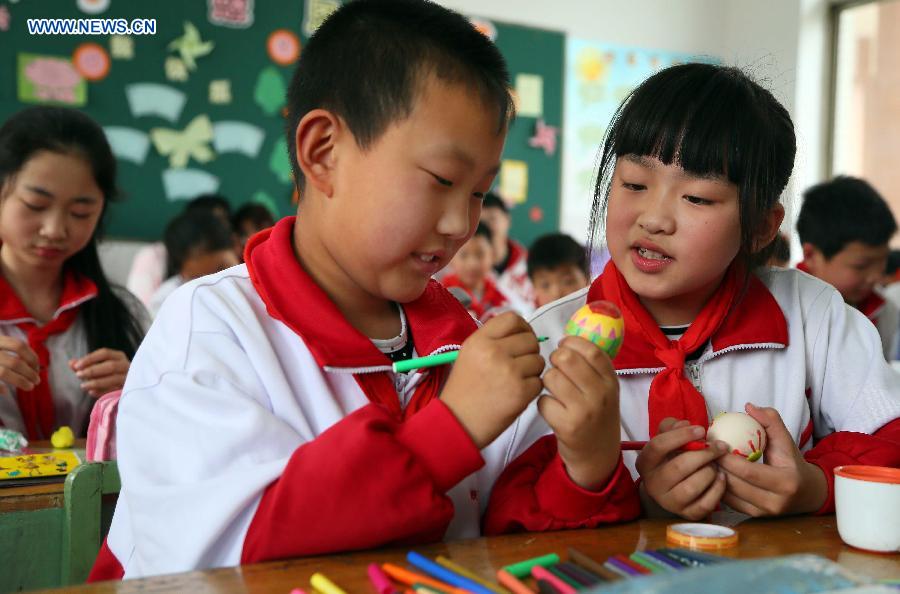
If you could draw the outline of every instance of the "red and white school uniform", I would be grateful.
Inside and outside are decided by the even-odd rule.
[[[477,320],[484,322],[490,316],[489,312],[501,310],[510,306],[510,302],[506,295],[501,292],[493,281],[489,278],[485,278],[483,291],[480,297],[474,294],[469,288],[462,284],[458,276],[454,274],[446,276],[439,282],[446,288],[457,287],[465,291],[471,300],[468,309]]]
[[[532,404],[499,438],[480,452],[438,396],[449,371],[445,366],[420,371],[401,381],[389,370],[389,360],[370,340],[354,329],[300,266],[293,253],[293,217],[288,217],[250,240],[245,264],[187,283],[169,297],[134,360],[119,405],[117,450],[122,487],[111,529],[90,579],[128,578],[396,544],[478,536],[483,531],[542,530],[588,526],[633,518],[640,512],[629,471],[620,463],[602,492],[587,492],[570,481],[556,452],[556,442]],[[457,301],[434,280],[418,300],[401,306],[418,354],[456,350],[476,325]]]
[[[94,399],[80,388],[81,381],[69,367],[69,361],[88,354],[87,334],[79,309],[82,304],[96,297],[97,289],[91,280],[69,271],[64,277],[60,303],[51,320],[44,325],[34,319],[5,278],[0,275],[0,334],[14,338],[28,344],[38,356],[40,363],[40,383],[31,391],[19,390],[9,383],[3,382],[4,389],[0,395],[0,425],[21,432],[30,440],[49,439],[53,431],[63,425],[68,425],[78,437],[86,434],[87,424]],[[118,296],[135,312],[144,328],[149,326],[149,318],[137,300],[123,289],[116,289]]]
[[[703,335],[702,329],[692,332],[696,324],[710,321],[712,317],[699,320],[713,304],[728,314],[707,329],[707,336],[696,342],[705,348],[697,361],[685,362],[685,356],[698,346],[660,340],[658,329],[611,262],[591,286],[538,309],[530,320],[537,334],[551,337],[541,348],[547,357],[562,337],[566,321],[581,305],[601,298],[617,302],[625,317],[625,338],[619,355],[613,361],[620,383],[621,437],[623,441],[645,441],[656,434],[659,421],[668,415],[706,426],[716,413],[742,411],[747,402],[776,408],[806,459],[820,466],[828,477],[829,497],[821,511],[833,511],[833,467],[844,464],[900,465],[900,375],[885,362],[878,333],[860,312],[845,304],[840,294],[830,285],[797,270],[766,269],[753,276],[746,295],[740,300],[739,284],[732,284],[734,301],[719,299],[718,292],[680,340]],[[637,480],[635,466],[637,452],[624,452],[625,463]]]
[[[508,256],[503,270],[497,272],[496,284],[500,291],[507,296],[513,309],[524,315],[528,315],[533,312],[535,300],[533,287],[528,276],[527,265],[527,249],[516,240],[508,239]]]

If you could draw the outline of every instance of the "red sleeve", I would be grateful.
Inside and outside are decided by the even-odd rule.
[[[592,527],[605,523],[626,521],[638,517],[640,510],[639,498],[633,481],[621,458],[605,487],[599,491],[588,491],[574,483],[568,475],[561,459],[557,454],[556,436],[550,435],[540,439],[507,467],[494,486],[484,521],[484,534],[489,535],[520,531],[540,531]]]
[[[365,406],[334,425],[314,440],[299,447],[292,455],[281,477],[266,488],[245,539],[241,561],[245,563],[374,547],[393,543],[437,541],[441,539],[454,513],[453,502],[444,494],[447,490],[483,465],[480,452],[457,420],[441,401],[436,399],[401,425],[383,409],[375,405]]]
[[[872,435],[845,431],[832,433],[824,438],[813,448],[803,455],[807,461],[820,467],[826,476],[828,493],[825,503],[816,513],[823,514],[835,512],[834,495],[834,468],[843,465],[869,465],[895,467],[900,467],[900,419],[895,419],[884,426]]]

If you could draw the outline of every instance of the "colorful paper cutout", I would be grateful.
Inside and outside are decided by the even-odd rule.
[[[102,13],[106,11],[110,4],[110,0],[77,0],[76,4],[79,10],[87,14],[93,15]]]
[[[121,160],[129,161],[139,165],[143,164],[146,158],[149,148],[150,143],[148,135],[142,131],[132,128],[116,126],[108,126],[103,128],[105,134],[115,157]]]
[[[499,192],[502,198],[511,203],[522,203],[526,201],[528,188],[528,166],[526,162],[515,160],[503,160],[501,164]]]
[[[264,191],[258,190],[251,198],[251,202],[263,205],[272,215],[276,220],[279,216],[280,212],[273,198]]]
[[[134,41],[130,36],[124,35],[112,35],[110,38],[110,53],[113,58],[123,60],[131,60],[134,56]]]
[[[299,58],[300,52],[300,43],[298,37],[293,32],[286,29],[279,29],[272,32],[267,39],[267,51],[270,58],[277,64],[284,66],[292,64]]]
[[[185,167],[191,158],[200,163],[206,163],[214,159],[215,154],[209,145],[213,138],[213,130],[212,125],[207,115],[202,114],[195,117],[182,131],[165,128],[154,128],[150,130],[150,137],[157,151],[163,156],[168,156],[170,167],[174,169],[180,169]]]
[[[213,146],[216,154],[231,153],[241,153],[253,158],[257,156],[264,140],[265,133],[262,128],[244,121],[220,121],[213,124]]]
[[[74,52],[72,58],[73,65],[84,78],[90,81],[98,81],[104,79],[108,74],[110,67],[110,58],[105,49],[98,44],[89,42],[79,45]]]
[[[207,0],[208,19],[212,24],[223,26],[242,29],[247,28],[253,24],[254,18],[254,0]]]
[[[8,31],[10,24],[10,14],[8,8],[3,4],[0,8],[0,31]]]
[[[172,201],[180,199],[191,199],[200,194],[216,192],[221,184],[219,178],[206,171],[198,169],[168,169],[163,171],[162,176],[163,186],[168,200]]]
[[[280,72],[275,66],[268,66],[262,70],[258,76],[254,92],[254,100],[262,109],[268,115],[276,115],[285,101],[286,89],[286,85]]]
[[[304,13],[303,32],[308,37],[312,36],[325,19],[341,5],[340,0],[306,0]]]
[[[290,183],[292,179],[291,164],[288,156],[286,139],[282,136],[274,145],[269,161],[269,168],[282,183]]]
[[[517,74],[515,80],[515,88],[518,99],[517,110],[517,115],[525,117],[541,117],[543,114],[543,79],[541,75],[527,74]]]
[[[209,83],[209,90],[208,94],[210,103],[218,105],[230,104],[232,100],[230,80],[225,79],[221,80],[214,80]]]
[[[543,208],[537,206],[533,206],[529,211],[529,219],[533,222],[537,223],[543,220],[544,216]]]
[[[0,480],[66,475],[81,463],[75,453],[55,451],[47,454],[31,454],[19,456],[0,457]]]
[[[125,89],[130,111],[133,117],[139,117],[147,115],[156,115],[174,123],[179,119],[186,100],[185,93],[173,87],[156,83],[135,83],[127,85]]]
[[[549,126],[544,123],[543,119],[538,119],[536,123],[534,136],[529,139],[528,144],[534,148],[542,148],[547,156],[551,156],[555,154],[556,150],[558,128],[553,126]]]
[[[188,71],[183,61],[179,58],[175,56],[170,56],[166,58],[164,65],[166,78],[170,81],[175,82],[185,82],[188,78]]]
[[[497,30],[493,23],[487,19],[476,17],[470,17],[469,19],[474,28],[492,41],[495,41],[497,37]]]
[[[167,46],[170,51],[176,51],[189,72],[196,70],[196,59],[207,55],[212,52],[215,46],[214,42],[210,41],[203,41],[196,27],[190,21],[184,21],[184,34],[171,42]]]
[[[75,106],[85,106],[87,93],[85,81],[69,60],[59,57],[20,53],[18,57],[18,84],[17,95],[19,100],[26,103],[48,103]]]

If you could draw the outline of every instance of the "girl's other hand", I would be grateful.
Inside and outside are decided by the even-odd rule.
[[[0,380],[22,390],[32,390],[40,381],[39,371],[40,367],[38,358],[34,351],[23,341],[7,336],[0,336]],[[7,388],[4,384],[0,384],[0,392],[7,393]]]
[[[755,517],[816,512],[824,503],[828,494],[827,480],[819,466],[806,462],[777,411],[772,408],[758,408],[748,403],[745,408],[747,413],[762,425],[768,435],[763,464],[750,462],[738,455],[725,456],[719,461],[720,467],[726,472],[727,488],[722,501],[732,508]]]
[[[692,441],[704,438],[705,431],[702,427],[690,425],[687,421],[667,418],[660,423],[659,433],[644,446],[636,461],[636,467],[642,479],[640,488],[644,504],[654,503],[666,511],[691,520],[701,520],[715,510],[725,491],[726,483],[724,473],[716,468],[714,462],[728,452],[727,445],[719,440],[703,450],[683,452],[681,448]]]
[[[82,380],[81,388],[93,397],[97,398],[109,392],[122,388],[131,363],[122,351],[105,348],[101,348],[79,359],[70,361],[70,366],[78,378]]]

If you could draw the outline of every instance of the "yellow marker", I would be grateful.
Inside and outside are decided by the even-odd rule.
[[[323,594],[346,594],[346,592],[332,582],[331,580],[321,573],[318,572],[311,575],[310,582],[314,589]]]
[[[509,591],[490,582],[484,579],[467,569],[442,556],[436,556],[436,562],[440,565],[487,588],[498,594],[509,594]]]

